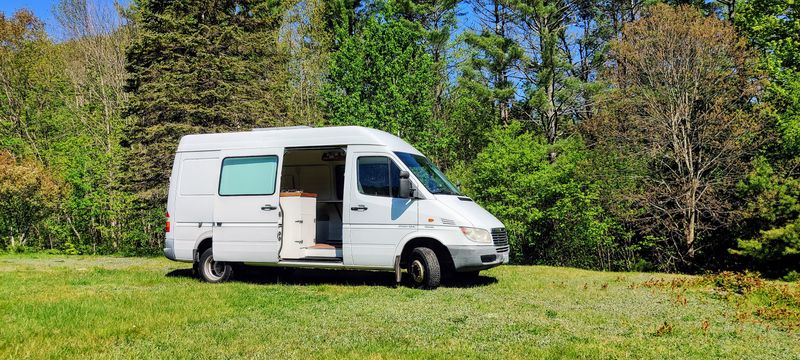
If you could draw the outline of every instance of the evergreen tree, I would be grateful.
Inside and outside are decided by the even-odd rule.
[[[473,84],[477,86],[481,84],[486,86],[485,90],[491,93],[492,105],[496,108],[500,123],[508,124],[511,118],[511,108],[517,88],[511,77],[512,72],[523,53],[518,43],[511,38],[510,32],[514,16],[506,0],[476,0],[473,7],[475,12],[479,18],[481,28],[477,31],[470,30],[465,32],[463,36],[464,42],[472,49],[470,63],[475,71],[469,76],[476,75],[485,77],[486,81],[478,81]]]
[[[777,141],[770,142],[762,151],[762,156],[755,163],[755,168],[739,186],[740,193],[748,201],[744,209],[747,217],[740,227],[739,233],[742,237],[733,253],[755,260],[761,271],[771,275],[779,275],[792,271],[800,271],[800,176],[800,96],[800,2],[789,0],[744,0],[737,5],[734,23],[739,31],[747,37],[751,45],[761,51],[761,67],[767,72],[769,79],[763,101],[769,121],[769,130]]]
[[[430,125],[434,76],[433,63],[422,44],[423,34],[403,21],[391,20],[383,22],[373,17],[367,20],[362,31],[355,36],[347,38],[331,57],[328,82],[323,89],[324,104],[329,123],[335,125],[360,125],[380,129],[405,138],[425,151],[437,146],[431,137],[433,130]]]
[[[127,66],[130,76],[126,88],[132,95],[126,113],[135,119],[122,144],[129,148],[126,170],[129,188],[152,208],[163,207],[173,154],[180,137],[187,134],[249,129],[254,127],[286,124],[282,92],[276,90],[285,71],[285,60],[277,50],[276,39],[282,8],[279,0],[227,0],[209,1],[185,0],[177,1],[155,0],[139,0],[134,2],[132,16],[136,25],[134,38],[127,52]]]
[[[446,125],[448,114],[444,110],[446,92],[449,85],[448,66],[451,60],[452,49],[449,48],[451,36],[456,27],[456,7],[459,0],[388,0],[389,11],[393,16],[404,19],[421,28],[424,33],[426,47],[433,60],[436,77],[433,91],[434,95],[432,114],[432,120]],[[446,134],[437,134],[441,137]]]

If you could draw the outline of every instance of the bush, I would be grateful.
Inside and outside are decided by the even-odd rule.
[[[737,248],[729,250],[733,254],[741,256],[752,261],[751,267],[755,267],[769,276],[780,277],[792,271],[800,271],[800,180],[769,164],[766,159],[756,159],[754,169],[738,186],[739,195],[747,202],[744,208],[745,218],[742,225],[742,239],[737,240]]]
[[[578,137],[568,138],[549,145],[543,138],[524,131],[518,122],[505,127],[496,129],[489,134],[490,143],[478,154],[473,164],[456,166],[449,171],[451,175],[462,182],[466,193],[502,221],[509,231],[513,261],[521,263],[537,263],[607,269],[613,267],[615,242],[613,231],[616,224],[604,215],[604,209],[598,205],[598,191],[596,185],[580,176],[581,167],[586,156],[585,146]]]
[[[13,251],[26,248],[28,240],[37,225],[54,211],[58,205],[63,190],[62,185],[55,180],[41,164],[32,160],[18,160],[10,152],[0,152],[0,231],[2,238],[0,245]]]

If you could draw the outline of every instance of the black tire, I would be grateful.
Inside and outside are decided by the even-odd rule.
[[[205,250],[201,256],[198,266],[200,277],[207,282],[212,283],[220,283],[228,280],[233,275],[233,268],[230,264],[223,262],[215,262],[213,259],[213,253],[211,247],[210,249]]]
[[[423,247],[418,247],[413,250],[409,259],[407,270],[413,285],[420,288],[433,289],[440,285],[442,277],[442,273],[439,261],[434,251],[429,248]]]

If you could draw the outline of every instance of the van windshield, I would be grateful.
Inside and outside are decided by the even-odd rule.
[[[398,157],[423,184],[432,194],[457,195],[462,195],[459,191],[433,163],[424,156],[401,152],[394,152]]]

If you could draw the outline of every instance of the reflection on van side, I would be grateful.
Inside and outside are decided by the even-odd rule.
[[[506,232],[502,223],[459,191],[430,160],[400,138],[381,131],[362,127],[290,128],[259,129],[249,132],[191,135],[181,138],[175,158],[170,179],[164,254],[169,259],[192,263],[201,277],[208,282],[223,282],[232,276],[233,264],[240,263],[292,267],[369,269],[394,271],[398,282],[404,269],[415,286],[433,289],[439,285],[443,275],[455,273],[465,276],[477,276],[479,271],[509,262],[509,248]]]

